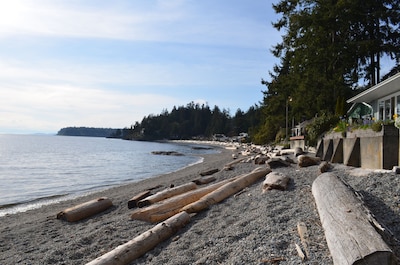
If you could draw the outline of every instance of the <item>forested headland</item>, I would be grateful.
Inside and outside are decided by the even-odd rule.
[[[123,130],[120,129],[104,128],[82,127],[67,127],[60,129],[57,133],[57,135],[68,136],[80,136],[101,137],[107,137],[118,138],[122,138],[123,134]]]
[[[223,134],[230,137],[256,130],[262,119],[261,110],[257,105],[251,107],[245,112],[238,109],[233,117],[230,116],[229,111],[215,106],[211,109],[208,105],[204,104],[200,105],[192,102],[185,106],[173,107],[172,111],[164,110],[160,115],[149,115],[143,118],[141,122],[136,122],[129,131],[128,138],[138,140],[155,140],[168,139],[172,140],[179,139],[209,139],[216,134]]]

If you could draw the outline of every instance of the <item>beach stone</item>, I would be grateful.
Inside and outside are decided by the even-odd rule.
[[[298,158],[298,163],[299,167],[306,167],[319,164],[320,162],[320,158],[318,157],[313,157],[305,155],[300,155]]]
[[[395,174],[400,174],[400,167],[398,166],[394,166],[392,170]]]
[[[319,166],[319,173],[321,174],[326,172],[330,170],[331,168],[331,167],[330,163],[329,163],[325,161],[323,161]]]
[[[175,151],[152,151],[151,153],[154,155],[163,155],[178,156],[182,156],[184,155],[180,153]]]
[[[266,163],[266,161],[270,158],[267,156],[261,155],[257,155],[254,160],[254,163],[257,165],[261,165]]]
[[[274,158],[269,159],[267,162],[267,164],[271,169],[276,168],[282,167],[286,167],[290,166],[290,163],[286,161],[281,158],[274,157]]]
[[[299,157],[297,156],[304,154],[304,152],[302,148],[301,147],[297,147],[294,149],[294,153],[295,157]]]
[[[272,172],[266,175],[266,179],[264,180],[262,190],[263,188],[263,192],[265,192],[272,189],[285,190],[286,190],[289,181],[289,177],[281,173],[276,172]]]

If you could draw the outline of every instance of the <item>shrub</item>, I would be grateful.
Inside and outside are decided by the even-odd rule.
[[[307,138],[309,142],[309,145],[314,146],[316,146],[319,137],[324,133],[330,130],[338,123],[339,119],[338,117],[330,114],[324,113],[323,113],[319,116],[314,118],[312,122],[306,127]]]
[[[376,132],[380,132],[382,129],[382,123],[380,122],[374,122],[373,124],[372,122],[371,129]]]

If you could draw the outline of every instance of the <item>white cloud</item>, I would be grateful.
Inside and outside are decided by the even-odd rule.
[[[266,36],[268,29],[268,20],[264,24],[255,22],[248,19],[221,13],[214,14],[212,9],[207,14],[197,11],[199,3],[184,1],[150,1],[146,3],[140,3],[134,2],[129,5],[125,2],[101,2],[103,5],[86,7],[78,1],[76,5],[66,1],[30,0],[0,1],[0,38],[8,37],[16,35],[64,37],[83,38],[94,38],[117,39],[135,41],[153,41],[191,43],[200,43],[212,45],[235,45],[256,46],[260,47],[260,43],[267,45]]]
[[[162,109],[161,106],[176,104],[179,100],[168,96],[149,94],[130,94],[117,91],[110,91],[90,88],[65,85],[50,85],[32,84],[28,87],[14,87],[11,89],[7,87],[2,88],[2,96],[0,99],[0,132],[8,128],[24,128],[31,131],[56,131],[62,127],[72,126],[114,127],[119,128],[128,126],[136,121],[141,121],[142,118],[150,113],[156,106]]]

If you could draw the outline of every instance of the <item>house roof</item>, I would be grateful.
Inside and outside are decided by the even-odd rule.
[[[400,73],[397,73],[397,74],[385,80],[366,90],[351,98],[347,100],[347,103],[353,103],[370,102],[376,99],[384,97],[393,93],[398,92],[400,91]]]

